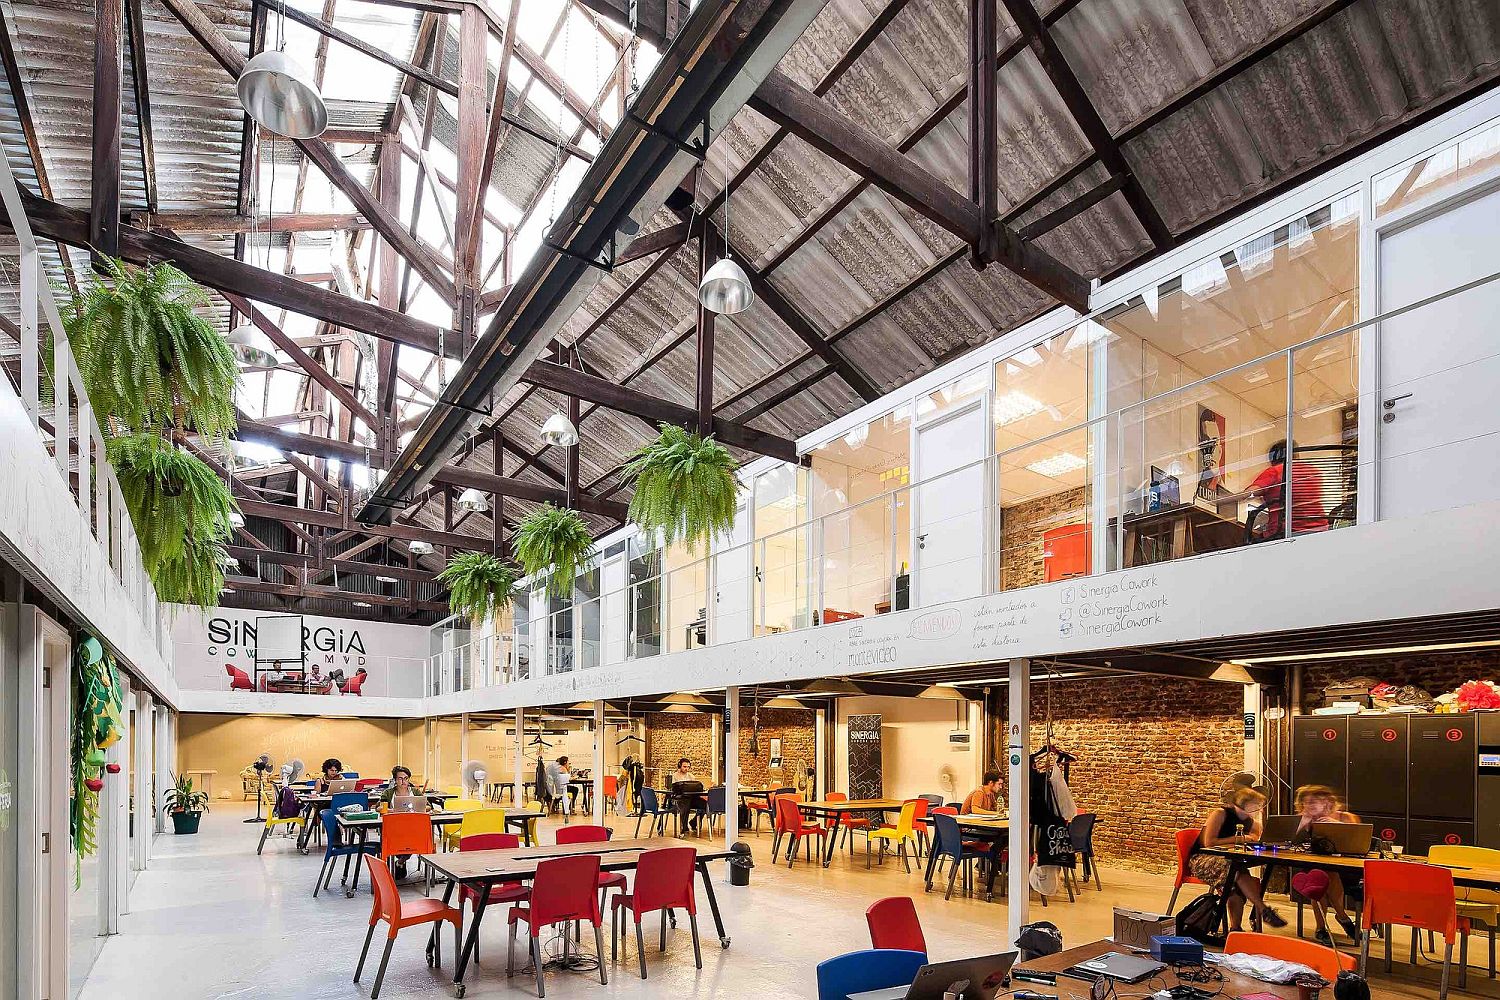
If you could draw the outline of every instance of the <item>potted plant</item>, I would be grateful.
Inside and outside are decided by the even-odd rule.
[[[192,546],[203,548],[227,538],[231,530],[230,520],[234,506],[227,484],[209,465],[190,453],[180,450],[165,438],[149,432],[114,437],[106,443],[108,457],[116,473],[123,498],[131,513],[143,559],[155,579],[156,570],[166,564],[183,562]]]
[[[490,615],[511,605],[518,576],[516,570],[495,556],[480,552],[465,552],[453,558],[436,578],[437,582],[447,585],[449,592],[448,602],[451,613],[470,621],[476,632]]]
[[[738,496],[737,463],[726,449],[710,437],[706,439],[675,425],[661,424],[659,437],[634,453],[625,471],[634,476],[634,491],[629,507],[629,518],[647,535],[659,530],[667,546],[681,539],[692,549],[733,528]]]
[[[174,786],[167,790],[163,798],[163,805],[170,811],[175,833],[181,835],[194,834],[198,832],[202,814],[209,810],[209,797],[206,792],[194,788],[194,781],[189,775],[174,776]]]
[[[576,577],[587,568],[593,543],[591,530],[576,511],[544,504],[525,518],[517,528],[513,541],[516,557],[525,573],[534,578],[547,573],[546,589],[555,597],[571,595]]]

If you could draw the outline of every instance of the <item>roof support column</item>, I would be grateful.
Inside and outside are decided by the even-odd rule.
[[[1012,861],[1009,867],[1007,890],[1008,927],[1006,941],[1014,942],[1019,937],[1022,926],[1029,921],[1029,864],[1031,835],[1029,809],[1030,782],[1029,743],[1030,680],[1031,662],[1025,658],[1014,658],[1009,661],[1009,700],[1007,724],[1008,804],[1008,847]]]
[[[724,822],[726,849],[730,848],[739,838],[738,790],[739,786],[740,712],[739,686],[726,686],[727,727],[726,748],[723,773],[723,778],[726,795]],[[735,796],[729,796],[728,791],[736,791]]]
[[[90,208],[90,241],[94,250],[108,256],[119,256],[121,127],[121,90],[123,54],[123,23],[122,0],[99,0],[96,4],[96,25],[92,135],[93,141]]]
[[[996,241],[994,224],[998,216],[997,107],[996,55],[997,27],[994,0],[969,0],[969,73],[970,197],[979,207],[981,230],[979,241],[970,247],[971,264],[981,271],[993,256]]]

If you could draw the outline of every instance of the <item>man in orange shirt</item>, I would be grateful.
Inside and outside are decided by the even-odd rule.
[[[994,813],[998,811],[998,798],[1002,785],[1002,775],[997,769],[984,772],[982,786],[970,793],[964,800],[961,811],[962,814],[982,813]]]
[[[1268,454],[1269,465],[1253,481],[1246,492],[1252,501],[1264,506],[1264,519],[1255,532],[1255,540],[1260,541],[1284,537],[1285,484],[1287,457],[1287,443],[1283,440],[1272,445]],[[1291,468],[1292,531],[1294,535],[1328,530],[1328,519],[1322,503],[1322,475],[1311,463],[1292,459]]]

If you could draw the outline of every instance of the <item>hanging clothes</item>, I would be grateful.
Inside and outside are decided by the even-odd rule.
[[[1059,815],[1069,824],[1079,813],[1077,807],[1067,783],[1066,776],[1062,767],[1054,762],[1049,777],[1049,784]]]

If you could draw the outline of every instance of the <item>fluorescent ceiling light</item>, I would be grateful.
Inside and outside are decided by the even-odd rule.
[[[399,581],[395,577],[384,575],[377,575],[376,577],[377,581],[383,584],[395,584]]]
[[[372,604],[368,602],[364,601],[355,601],[351,603],[356,607],[363,608],[371,608]]]
[[[1028,470],[1050,478],[1054,478],[1087,467],[1086,460],[1070,452],[1062,452],[1030,464],[1026,466]]]
[[[1386,655],[1451,651],[1500,647],[1500,640],[1484,640],[1486,641],[1442,643],[1387,647],[1296,655],[1283,655],[1238,659],[1232,663],[1248,665],[1298,661],[1335,659],[1361,656]]]
[[[1010,391],[998,397],[993,404],[993,418],[997,425],[1006,425],[1046,410],[1045,405],[1027,394],[1017,391]]]

